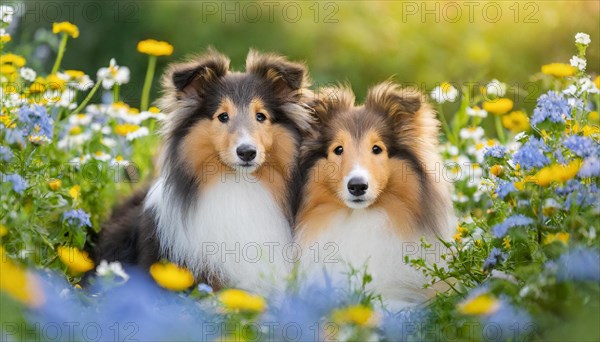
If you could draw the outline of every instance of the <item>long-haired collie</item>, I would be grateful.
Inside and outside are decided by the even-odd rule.
[[[324,268],[333,279],[347,281],[344,274],[350,271],[349,267],[366,270],[373,278],[368,288],[381,296],[393,309],[425,301],[434,291],[422,289],[427,279],[405,263],[405,256],[435,261],[444,249],[436,238],[447,239],[455,228],[450,185],[443,179],[441,160],[437,153],[438,125],[434,112],[421,93],[411,89],[401,89],[398,85],[387,82],[369,89],[364,105],[356,106],[354,94],[346,86],[320,89],[314,102],[314,110],[319,122],[313,135],[303,141],[300,163],[302,189],[300,206],[296,218],[296,235],[298,243],[302,246],[301,269],[320,276]],[[439,248],[423,250],[420,241],[422,237]]]
[[[313,118],[302,100],[308,85],[306,68],[301,64],[291,62],[279,56],[251,51],[247,58],[245,72],[230,72],[228,58],[211,50],[205,54],[185,63],[172,65],[163,79],[164,95],[158,104],[166,114],[162,132],[164,138],[160,166],[160,175],[148,191],[137,194],[115,211],[110,222],[102,231],[95,255],[96,260],[117,260],[146,267],[163,258],[192,270],[197,280],[217,286],[235,286],[258,291],[270,289],[271,280],[282,281],[294,260],[286,257],[284,249],[292,240],[291,226],[292,214],[289,185],[297,158],[302,132],[310,128]]]

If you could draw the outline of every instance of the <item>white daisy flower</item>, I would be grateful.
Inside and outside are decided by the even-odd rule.
[[[431,97],[437,102],[441,104],[447,101],[450,102],[454,102],[457,98],[459,94],[457,89],[449,83],[442,83],[441,85],[434,88],[431,93]]]
[[[35,71],[33,69],[25,67],[24,67],[20,69],[20,74],[23,79],[27,81],[32,82],[34,81],[37,75]]]
[[[108,154],[102,151],[98,151],[94,153],[92,157],[97,160],[99,161],[106,162],[112,159],[112,157]]]
[[[485,133],[483,129],[484,128],[477,126],[479,127],[472,127],[464,128],[459,131],[459,136],[463,139],[472,139],[476,141],[480,140],[482,138]]]
[[[126,140],[129,141],[135,140],[135,139],[149,135],[149,131],[147,127],[141,127],[136,130],[127,134],[126,136]]]
[[[14,9],[12,6],[6,5],[0,5],[0,19],[2,22],[10,24],[13,21]]]
[[[112,88],[116,84],[120,85],[128,83],[130,78],[130,71],[128,67],[122,66],[117,65],[114,58],[110,60],[109,67],[100,68],[97,73],[97,77],[102,81],[102,86],[107,90]]]
[[[575,67],[581,71],[584,71],[586,67],[587,63],[586,60],[577,56],[573,56],[570,60],[570,65],[574,67]]]
[[[494,79],[486,85],[486,94],[501,97],[505,95],[506,93],[507,86],[506,84],[501,82],[496,79]]]
[[[117,261],[108,263],[106,260],[102,260],[96,269],[96,273],[100,276],[114,275],[121,278],[126,281],[130,278],[123,269],[121,264]]]
[[[88,162],[91,158],[89,154],[85,154],[78,157],[76,157],[70,160],[69,163],[70,164],[78,168],[82,165]]]
[[[101,139],[101,143],[105,146],[112,148],[117,146],[117,141],[114,139],[106,137],[104,137]]]
[[[72,134],[67,135],[62,139],[58,141],[58,148],[61,149],[72,149],[81,146],[91,139],[91,135],[88,131],[83,133],[77,134],[70,135]]]
[[[483,118],[487,117],[487,111],[476,106],[474,107],[467,107],[466,111],[467,115],[474,117],[478,117]]]
[[[80,113],[80,114],[71,115],[69,118],[69,123],[72,125],[82,126],[86,126],[90,124],[92,120],[92,116],[87,114]]]
[[[580,32],[575,35],[575,40],[577,44],[588,45],[591,43],[591,40],[589,35],[585,33]]]
[[[156,107],[151,107],[147,110],[149,111],[141,111],[143,112],[139,113],[147,118],[153,118],[160,121],[161,120],[162,120],[166,117],[165,114],[164,114],[159,111],[161,110]]]
[[[37,145],[43,145],[51,142],[51,139],[44,135],[30,135],[28,138],[28,139],[32,144]]]
[[[130,162],[122,157],[122,156],[119,155],[117,156],[111,160],[110,165],[114,167],[119,166],[125,166],[129,165]]]

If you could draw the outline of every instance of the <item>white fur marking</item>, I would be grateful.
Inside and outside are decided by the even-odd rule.
[[[283,257],[283,250],[292,240],[290,227],[283,213],[267,188],[257,181],[231,175],[202,191],[197,200],[197,205],[191,208],[187,216],[183,217],[182,210],[169,193],[165,193],[164,178],[160,178],[152,188],[146,201],[145,209],[156,209],[158,225],[157,232],[162,250],[172,262],[187,265],[197,278],[203,272],[223,277],[229,285],[259,292],[267,292],[281,284],[291,268],[291,264]]]

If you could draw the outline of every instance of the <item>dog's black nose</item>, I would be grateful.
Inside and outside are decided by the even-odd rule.
[[[249,162],[255,159],[257,153],[255,147],[250,145],[245,144],[238,147],[237,146],[236,152],[238,156],[241,160],[245,162]]]
[[[367,182],[363,178],[355,177],[350,179],[347,185],[347,187],[350,193],[355,196],[360,196],[364,194],[368,188],[368,186]]]

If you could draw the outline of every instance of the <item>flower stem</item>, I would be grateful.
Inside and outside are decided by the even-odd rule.
[[[119,84],[115,84],[113,87],[113,102],[115,103],[119,101],[119,98],[120,88]]]
[[[148,108],[149,96],[156,65],[156,61],[157,57],[155,56],[149,56],[149,61],[142,92],[142,96],[141,100],[140,111],[146,111]]]
[[[451,131],[440,104],[438,112],[442,126],[447,138],[452,144],[456,146],[457,144]]]
[[[91,90],[86,97],[76,109],[69,114],[70,115],[76,114],[82,110],[88,103],[94,95],[100,86],[102,82],[98,79],[96,83],[94,86]]]
[[[66,46],[68,38],[68,34],[64,33],[63,33],[59,47],[58,54],[51,72],[51,74],[56,74],[58,71],[64,55],[65,49],[66,51]]]
[[[505,136],[503,126],[502,128],[501,118],[498,114],[494,116],[496,132],[499,140],[502,144],[505,144],[506,142],[506,138]]]

